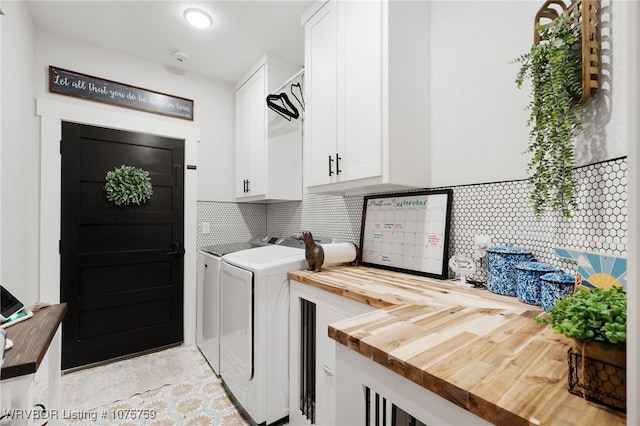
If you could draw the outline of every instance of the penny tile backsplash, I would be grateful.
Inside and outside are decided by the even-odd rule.
[[[555,255],[554,247],[564,247],[621,257],[627,256],[627,158],[620,158],[577,168],[575,172],[579,183],[578,210],[571,220],[556,214],[547,214],[537,221],[528,202],[529,187],[526,180],[458,186],[453,186],[453,197],[449,254],[471,257],[475,235],[491,235],[493,245],[513,244],[514,246],[528,248],[539,261],[549,263],[569,273],[575,273],[576,265]],[[271,236],[285,236],[304,230],[359,244],[363,202],[363,195],[339,196],[304,194],[303,201],[263,204],[208,202],[198,202],[197,247],[235,241],[245,241],[253,237]],[[486,281],[486,260],[478,261],[478,274],[472,278]],[[209,233],[203,233],[202,222],[209,222]]]

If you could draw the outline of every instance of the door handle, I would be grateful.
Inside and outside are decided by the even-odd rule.
[[[173,251],[166,253],[168,255],[184,255],[185,253],[185,249],[183,248],[181,243],[175,242],[172,244]]]
[[[339,175],[342,171],[340,169],[340,161],[342,158],[338,155],[340,154],[336,153],[336,174]]]
[[[329,164],[328,162],[329,168],[329,176],[331,176],[333,175],[332,166],[333,161],[334,161],[331,155],[329,155],[328,158]]]

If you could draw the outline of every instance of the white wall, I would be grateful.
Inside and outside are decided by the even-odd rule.
[[[600,35],[601,49],[600,86],[598,95],[592,101],[585,105],[583,123],[585,131],[576,143],[576,160],[579,165],[597,162],[603,159],[609,159],[627,155],[627,148],[628,128],[635,120],[629,121],[628,113],[629,107],[629,99],[633,94],[629,89],[630,73],[629,56],[630,31],[637,22],[631,26],[627,18],[633,5],[629,1],[600,0]]]
[[[35,97],[49,99],[113,111],[126,112],[132,116],[149,117],[165,121],[188,125],[188,121],[133,110],[129,110],[56,94],[48,93],[48,66],[51,65],[123,83],[194,100],[194,119],[193,124],[201,129],[201,140],[199,145],[198,178],[198,200],[234,201],[233,186],[228,179],[233,175],[234,113],[234,93],[232,85],[173,69],[112,50],[102,48],[77,40],[36,29],[35,48]]]
[[[436,187],[461,184],[482,183],[527,178],[526,167],[530,156],[523,153],[527,150],[529,128],[526,127],[529,87],[518,89],[514,81],[520,65],[510,62],[528,51],[533,41],[533,19],[543,1],[433,1],[431,7],[431,88],[432,92],[431,143],[431,186]],[[626,155],[627,104],[629,96],[626,85],[628,70],[626,52],[628,30],[625,18],[629,3],[603,0],[601,4],[602,58],[602,91],[585,107],[584,136],[577,141],[576,156],[577,165],[585,165]]]
[[[629,191],[628,204],[629,208],[628,249],[628,259],[636,259],[640,257],[640,156],[640,123],[638,119],[640,111],[640,31],[637,26],[640,21],[640,6],[639,2],[633,2],[625,15],[629,30],[629,34],[627,47],[629,76],[626,87],[629,95],[628,111],[627,118],[629,122],[627,137],[629,154],[628,161],[628,171]],[[637,285],[628,286],[627,293],[628,302],[627,335],[627,358],[636,361],[627,364],[627,399],[631,402],[627,404],[627,425],[640,425],[640,409],[638,402],[640,395],[640,373],[637,361],[640,357],[640,313],[637,309],[640,305],[640,292]],[[640,277],[640,264],[636,261],[628,263],[628,282],[637,283]]]
[[[5,14],[2,18],[1,60],[2,70],[0,83],[2,87],[1,106],[1,126],[2,140],[1,153],[2,235],[0,252],[1,256],[1,283],[26,305],[35,302],[38,298],[38,273],[37,262],[38,258],[39,182],[39,144],[36,132],[34,111],[33,62],[34,43],[33,26],[25,2],[4,1],[1,6]]]

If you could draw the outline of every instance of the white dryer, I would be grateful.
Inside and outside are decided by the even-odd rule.
[[[221,318],[220,361],[221,375],[224,385],[245,414],[256,424],[268,425],[281,422],[288,419],[289,379],[288,373],[289,361],[289,281],[286,273],[307,268],[304,246],[300,241],[289,239],[278,244],[224,255],[222,263],[221,280]],[[330,243],[329,239],[316,241]]]

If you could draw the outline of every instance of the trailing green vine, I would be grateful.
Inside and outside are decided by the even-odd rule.
[[[543,41],[532,46],[530,51],[515,60],[521,64],[516,80],[517,87],[521,88],[525,79],[531,80],[531,98],[527,108],[530,112],[527,124],[530,129],[530,140],[527,151],[533,155],[526,169],[530,176],[531,191],[529,199],[538,220],[547,209],[558,212],[569,219],[577,209],[576,195],[577,191],[577,182],[574,176],[574,152],[573,139],[583,129],[580,122],[581,112],[579,101],[582,92],[581,69],[582,63],[580,46],[581,36],[579,26],[571,26],[569,18],[565,14],[561,14],[550,27],[537,26],[537,30],[540,34]]]
[[[105,178],[106,182],[104,188],[108,200],[119,206],[124,206],[132,204],[139,205],[149,200],[153,194],[153,190],[149,176],[149,172],[135,167],[122,165],[107,173]]]

